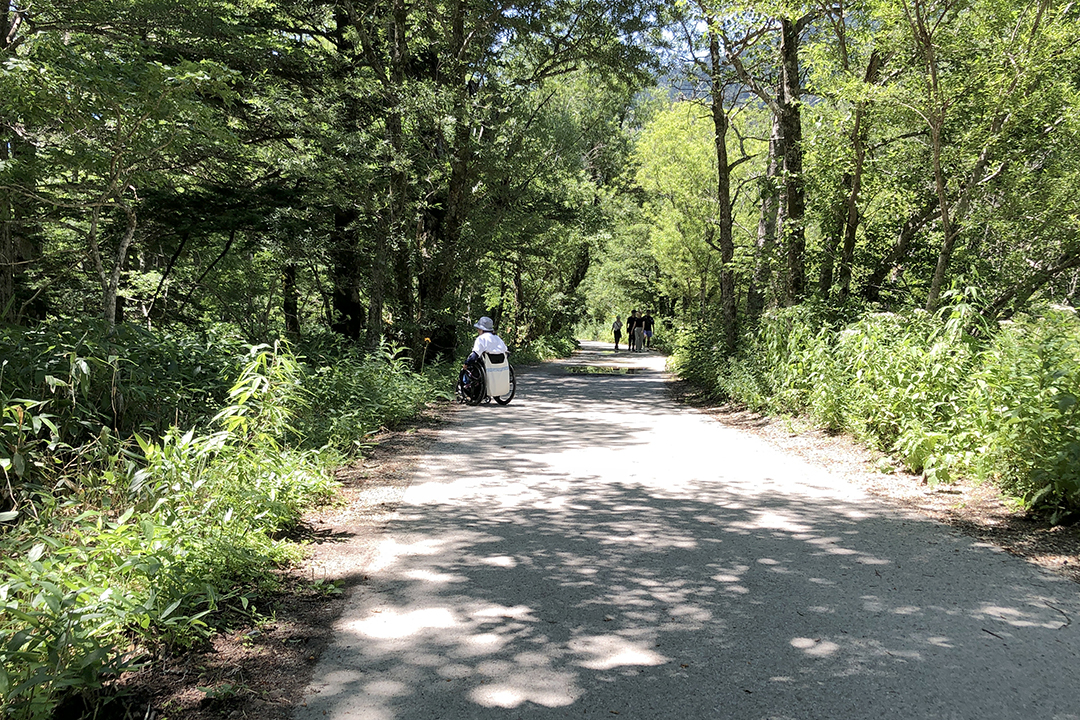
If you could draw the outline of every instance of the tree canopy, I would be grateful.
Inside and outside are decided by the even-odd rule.
[[[456,320],[480,312],[495,313],[509,335],[524,341],[586,321],[594,296],[657,304],[677,314],[722,314],[728,349],[768,306],[788,306],[812,298],[937,309],[943,291],[957,284],[980,288],[986,318],[1003,317],[1037,298],[1072,299],[1078,265],[1077,216],[1076,7],[1067,3],[998,0],[693,3],[671,9],[660,3],[323,2],[160,3],[153,0],[103,0],[91,3],[8,4],[3,16],[0,170],[0,310],[8,323],[89,315],[152,326],[228,321],[252,339],[328,329],[372,347],[387,335],[416,348],[425,336],[449,353]],[[641,271],[618,280],[607,269],[629,237]]]
[[[3,150],[0,168],[0,308],[6,321],[23,324],[50,318],[96,314],[108,321],[162,326],[226,320],[254,339],[326,328],[374,347],[386,335],[413,346],[424,336],[438,337],[449,351],[455,319],[467,311],[502,312],[522,340],[553,329],[565,333],[572,320],[547,291],[573,295],[588,265],[590,239],[604,223],[603,203],[620,179],[627,148],[622,120],[656,64],[649,39],[657,32],[660,7],[644,3],[329,2],[173,3],[104,0],[92,3],[9,4],[3,15]]]

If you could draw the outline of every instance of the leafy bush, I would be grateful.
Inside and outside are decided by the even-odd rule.
[[[62,431],[49,400],[6,400],[0,425],[0,467],[8,487],[0,546],[0,715],[45,719],[65,692],[96,687],[145,660],[161,644],[186,645],[211,633],[212,613],[224,605],[247,607],[251,591],[274,581],[274,568],[299,558],[299,547],[277,538],[282,530],[296,523],[305,507],[330,498],[334,488],[331,471],[345,452],[355,452],[364,432],[415,413],[452,381],[444,370],[418,376],[392,347],[373,357],[348,350],[307,363],[283,346],[259,345],[228,361],[240,367],[237,380],[222,391],[226,405],[186,432],[173,426],[163,433],[135,432],[127,439],[107,430],[79,445],[59,441]],[[28,475],[37,464],[45,467],[38,476],[59,480],[53,486],[26,483],[16,492],[11,481]],[[94,412],[90,394],[78,392],[69,419],[81,423],[79,412]]]
[[[369,435],[383,426],[416,416],[428,402],[436,398],[451,399],[457,370],[453,367],[429,366],[424,374],[413,373],[411,361],[400,348],[384,345],[378,355],[365,355],[354,349],[343,348],[332,358],[324,356],[308,359],[307,406],[297,419],[297,428],[308,447],[329,446],[347,455],[356,453]]]
[[[539,337],[522,347],[510,347],[511,362],[516,365],[524,365],[531,364],[554,358],[567,357],[577,348],[577,342],[570,332],[560,335]]]
[[[67,484],[86,467],[116,454],[118,440],[137,432],[153,435],[163,434],[170,426],[206,426],[225,399],[229,386],[228,378],[239,372],[240,360],[229,349],[237,345],[208,335],[156,335],[130,326],[119,326],[111,336],[102,323],[90,321],[79,323],[58,322],[33,328],[0,327],[0,406],[4,418],[0,425],[0,464],[7,462],[10,470],[6,492],[0,492],[0,510],[11,507],[29,495]]]
[[[750,345],[723,372],[730,394],[754,406],[776,412],[806,413],[829,431],[847,431],[877,447],[899,453],[912,470],[926,473],[931,481],[947,480],[950,461],[944,463],[947,432],[955,427],[975,347],[964,328],[971,318],[967,306],[956,306],[946,322],[917,311],[908,314],[870,313],[839,329],[807,308],[790,308],[768,315]]]
[[[173,424],[184,426],[204,424],[220,405],[240,366],[232,351],[238,344],[237,339],[206,334],[152,333],[131,325],[118,325],[112,334],[101,321],[56,322],[32,328],[0,327],[0,356],[5,360],[0,382],[0,395],[43,401],[54,418],[62,441],[76,444],[99,433],[103,426],[122,436],[137,430],[162,432]]]
[[[973,466],[982,476],[994,479],[1006,491],[1024,499],[1029,505],[1051,509],[1055,521],[1080,509],[1080,321],[1072,310],[1049,308],[1036,316],[1022,316],[1004,325],[981,357],[981,367],[973,376],[968,398],[968,421],[972,437],[979,439]]]
[[[716,397],[723,398],[728,396],[727,390],[718,379],[724,363],[717,345],[719,333],[705,323],[692,325],[681,326],[676,329],[668,364],[672,372],[711,391]]]
[[[672,361],[674,371],[710,389],[716,397],[731,398],[770,413],[804,413],[829,430],[848,432],[880,449],[896,453],[913,472],[922,472],[929,482],[947,482],[960,472],[991,479],[1035,510],[1051,510],[1054,521],[1080,509],[1080,321],[1071,309],[1048,309],[1036,315],[1021,317],[993,332],[981,324],[970,295],[952,293],[950,306],[934,317],[918,310],[905,313],[867,313],[846,324],[810,305],[775,310],[743,341],[739,354],[725,362],[713,344],[718,333],[699,328],[682,330]]]
[[[204,436],[172,430],[158,443],[135,435],[144,460],[81,479],[79,491],[61,501],[44,497],[34,510],[35,516],[3,535],[5,581],[0,587],[0,635],[9,639],[0,648],[0,695],[3,707],[24,717],[45,717],[66,688],[91,688],[135,664],[142,648],[161,642],[187,643],[207,630],[204,617],[224,600],[266,580],[272,567],[297,555],[287,545],[270,540],[273,533],[295,522],[304,506],[329,496],[332,486],[328,465],[314,452],[290,450],[279,440],[290,432],[288,402],[298,390],[299,366],[293,358],[256,347],[249,363],[229,393],[232,403],[216,416],[221,429]],[[107,508],[88,510],[89,489],[109,485]]]

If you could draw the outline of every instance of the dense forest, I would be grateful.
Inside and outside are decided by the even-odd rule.
[[[1023,506],[1065,522],[1080,508],[1080,327],[1076,312],[1080,265],[1080,6],[1056,0],[615,1],[195,0],[11,0],[0,13],[0,407],[0,706],[6,716],[46,718],[70,692],[94,689],[166,647],[187,645],[210,633],[224,608],[240,611],[301,550],[281,537],[306,507],[333,495],[332,469],[361,453],[373,431],[413,415],[447,390],[476,318],[488,313],[518,360],[566,351],[574,336],[605,337],[614,317],[651,309],[675,370],[719,396],[772,412],[801,413],[874,444],[935,483],[963,474],[996,482]]]

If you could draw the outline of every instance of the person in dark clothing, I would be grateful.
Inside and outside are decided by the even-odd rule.
[[[636,331],[639,327],[640,321],[637,310],[633,310],[628,318],[626,322],[627,340],[628,347],[631,352],[638,351],[639,349],[637,342],[638,337]]]
[[[651,338],[653,337],[654,325],[654,319],[647,310],[641,320],[645,348],[651,347]]]
[[[618,352],[621,337],[623,324],[617,316],[612,325],[612,331],[615,343],[614,349]]]

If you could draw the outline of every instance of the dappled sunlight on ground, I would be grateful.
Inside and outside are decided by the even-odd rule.
[[[517,398],[511,406],[469,408],[459,427],[448,429],[422,480],[411,487],[371,568],[372,582],[357,594],[355,615],[341,621],[339,646],[322,660],[323,673],[299,718],[339,717],[376,719],[630,716],[643,718],[1008,717],[995,693],[1002,687],[1022,687],[1018,702],[1060,691],[1063,669],[1042,658],[1038,647],[1057,642],[1075,659],[1080,643],[1066,621],[1077,606],[1075,585],[1046,578],[1033,590],[1031,568],[917,518],[891,511],[829,474],[775,454],[759,442],[689,411],[665,406],[658,372],[630,375],[522,374]],[[995,565],[993,585],[970,567],[975,563]],[[913,693],[928,702],[912,715],[906,697]],[[1074,717],[1052,702],[1059,718]]]

